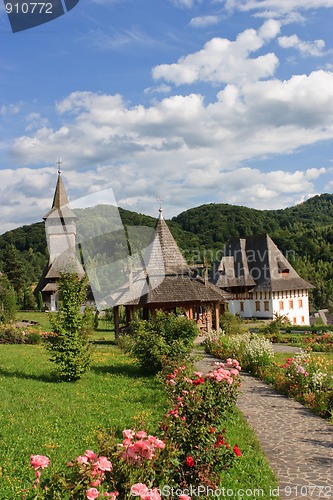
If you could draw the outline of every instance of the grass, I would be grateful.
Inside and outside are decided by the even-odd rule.
[[[160,387],[153,377],[144,376],[117,347],[99,347],[95,350],[93,369],[77,383],[56,383],[52,381],[52,365],[48,360],[48,356],[42,346],[2,345],[0,351],[1,423],[0,446],[0,499],[5,500],[20,498],[19,492],[30,483],[32,476],[29,465],[30,454],[44,454],[50,457],[54,471],[61,468],[68,460],[83,453],[87,448],[94,449],[98,429],[103,428],[116,427],[119,431],[132,425],[133,418],[141,414],[154,430],[164,411],[164,397]]]
[[[114,344],[113,333],[102,327],[95,333],[96,340],[92,370],[76,383],[55,383],[52,374],[53,366],[48,359],[48,354],[42,346],[20,345],[0,345],[0,376],[1,416],[0,439],[0,500],[14,500],[20,497],[21,489],[30,485],[34,476],[29,464],[30,453],[46,455],[51,459],[52,472],[63,468],[66,463],[88,449],[95,449],[99,430],[114,427],[120,434],[122,429],[130,427],[140,416],[150,426],[146,429],[154,434],[165,410],[165,402],[163,390],[154,377],[146,376],[133,365],[133,361]],[[263,488],[265,492],[276,486],[276,480],[266,461],[256,438],[239,412],[236,408],[226,426],[227,437],[230,443],[237,443],[243,453],[234,466],[223,474],[222,485],[232,490]]]
[[[222,485],[226,490],[231,489],[235,494],[233,498],[239,498],[236,493],[241,490],[252,490],[253,494],[253,498],[258,497],[266,499],[271,498],[270,492],[277,487],[276,477],[270,468],[259,443],[242,414],[236,407],[226,425],[226,432],[229,442],[238,444],[243,454],[236,462],[232,468],[226,470],[222,478]],[[255,494],[255,490],[263,490],[264,494]]]

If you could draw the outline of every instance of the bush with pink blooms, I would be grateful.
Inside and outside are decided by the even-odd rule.
[[[35,472],[35,477],[30,489],[23,491],[23,497],[27,500],[93,500],[97,498],[106,498],[128,500],[136,496],[143,500],[160,500],[164,486],[184,489],[200,484],[212,487],[219,485],[221,473],[243,454],[236,443],[229,444],[226,437],[225,426],[229,411],[234,405],[238,394],[240,383],[239,377],[240,367],[237,359],[227,359],[225,363],[216,363],[215,368],[206,375],[199,372],[190,373],[183,365],[166,375],[162,375],[170,406],[161,425],[161,438],[149,434],[144,430],[125,429],[120,443],[116,431],[103,431],[99,432],[98,453],[88,450],[82,455],[67,463],[66,471],[50,474],[42,471],[49,466],[49,458],[38,455],[31,455],[31,465]],[[188,500],[189,496],[181,495],[179,500]]]
[[[164,439],[175,447],[179,453],[180,466],[176,473],[177,483],[184,487],[195,484],[205,484],[212,486],[218,483],[218,478],[221,471],[230,466],[236,457],[242,455],[237,445],[232,448],[225,436],[225,423],[229,410],[233,407],[239,391],[240,381],[239,373],[241,368],[236,359],[227,359],[226,363],[217,363],[215,368],[206,375],[196,372],[190,377],[184,366],[177,368],[171,373],[166,376],[166,385],[171,406],[166,419],[162,426]]]

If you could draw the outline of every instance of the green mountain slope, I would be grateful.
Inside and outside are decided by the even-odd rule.
[[[206,260],[211,264],[217,254],[221,255],[224,245],[233,237],[243,237],[251,234],[268,233],[302,276],[316,286],[312,298],[313,308],[333,307],[333,194],[322,194],[293,207],[279,210],[257,210],[245,207],[225,204],[206,204],[183,212],[168,222],[171,231],[189,262],[200,263]],[[21,277],[17,271],[15,275],[16,284],[25,283],[27,287],[32,283],[36,282],[47,260],[47,248],[43,222],[11,230],[0,237],[0,263],[2,271],[11,272],[14,263],[16,269],[21,270]],[[156,219],[145,215],[119,208],[119,215],[117,209],[107,206],[99,206],[76,211],[79,217],[78,231],[83,237],[99,235],[96,246],[102,254],[109,248],[116,252],[122,253],[123,232],[119,216],[124,226],[142,226],[153,227]],[[119,231],[108,233],[111,221],[116,229],[119,225]]]

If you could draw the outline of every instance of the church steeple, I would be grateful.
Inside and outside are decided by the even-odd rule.
[[[64,185],[61,174],[60,166],[58,172],[58,177],[55,191],[52,206],[49,212],[42,218],[45,220],[51,216],[52,214],[57,217],[62,217],[76,219],[74,212],[70,209],[69,202]]]
[[[74,250],[76,242],[76,223],[77,217],[70,207],[68,198],[65,189],[61,174],[60,166],[59,165],[57,182],[51,209],[49,211],[44,217],[47,236],[50,259],[50,264],[58,257],[65,252]]]

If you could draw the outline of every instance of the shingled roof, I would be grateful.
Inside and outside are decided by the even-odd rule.
[[[69,206],[69,202],[61,176],[61,172],[58,172],[58,176],[57,183],[53,200],[52,207],[43,218],[44,220],[52,218],[67,218],[76,219],[76,216]]]
[[[150,246],[148,262],[141,271],[133,272],[129,281],[115,293],[105,299],[105,303],[112,303],[116,305],[164,305],[188,303],[221,302],[228,294],[211,283],[194,273],[186,262],[165,221],[161,210],[156,224],[154,235]]]
[[[235,287],[249,287],[253,291],[276,291],[302,289],[309,289],[314,287],[312,285],[300,277],[269,236],[265,235],[255,235],[240,239],[238,238],[231,240],[225,248],[225,254],[220,261],[215,267],[212,278],[212,282],[217,286],[231,290]]]

